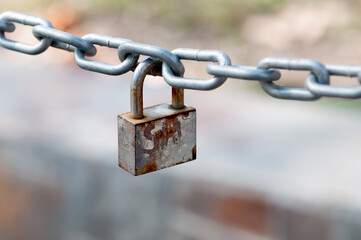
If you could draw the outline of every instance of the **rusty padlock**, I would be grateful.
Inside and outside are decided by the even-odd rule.
[[[184,105],[184,96],[183,89],[178,89],[172,88],[172,104],[166,103],[143,109],[143,83],[146,75],[162,62],[158,60],[150,57],[145,60],[136,67],[131,84],[131,112],[120,115],[118,115],[118,136],[119,158],[119,166],[134,175],[140,175],[155,171],[190,161],[196,159],[196,109],[192,107]]]

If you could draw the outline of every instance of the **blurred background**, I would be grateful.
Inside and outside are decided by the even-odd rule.
[[[117,239],[132,240],[152,239],[199,240],[237,239],[252,240],[359,240],[361,236],[361,163],[360,134],[361,106],[359,100],[324,99],[316,102],[306,102],[279,100],[266,95],[256,82],[230,79],[217,90],[206,92],[186,90],[185,102],[197,109],[197,161],[138,177],[134,177],[118,167],[117,150],[117,115],[130,110],[129,93],[130,73],[122,76],[112,77],[82,70],[76,66],[71,53],[51,49],[38,56],[28,56],[0,48],[0,240],[113,240]],[[69,1],[31,0],[2,0],[0,11],[13,10],[47,18],[52,22],[55,28],[81,36],[87,33],[97,33],[119,37],[172,49],[183,47],[221,50],[229,54],[234,64],[255,66],[263,58],[268,56],[312,58],[324,63],[359,64],[361,60],[361,0],[323,0],[315,1],[259,0],[159,1],[89,0]],[[147,77],[144,89],[145,107],[170,101],[170,88],[161,77]],[[281,85],[302,87],[307,73],[282,71]],[[185,62],[186,76],[207,78],[206,63]],[[7,37],[29,43],[37,43],[29,28],[17,24],[17,30]],[[118,63],[116,51],[98,47],[99,53],[95,59],[110,63]],[[333,85],[357,86],[357,79],[331,78]]]

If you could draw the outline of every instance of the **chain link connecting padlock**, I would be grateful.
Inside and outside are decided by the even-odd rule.
[[[161,66],[161,61],[155,58],[149,57],[137,66],[134,73],[131,85],[131,112],[123,114],[118,116],[118,134],[119,156],[119,166],[134,175],[140,175],[190,161],[196,159],[196,110],[192,107],[184,105],[184,96],[183,89],[172,88],[172,104],[166,103],[143,109],[143,85],[146,75],[151,73],[157,66]]]

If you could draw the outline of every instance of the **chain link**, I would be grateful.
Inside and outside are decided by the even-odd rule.
[[[5,37],[5,31],[0,30],[0,44],[1,46],[10,50],[16,51],[27,54],[34,55],[39,54],[47,50],[51,44],[52,40],[49,38],[42,38],[37,45],[32,46],[27,44],[10,40]],[[0,21],[4,21],[8,23],[13,23],[11,22],[19,23],[25,25],[34,26],[38,25],[49,28],[53,28],[51,23],[45,19],[14,12],[8,11],[0,15]]]
[[[13,23],[2,21],[0,19],[0,31],[8,32],[12,32],[15,31],[15,25]]]
[[[313,79],[306,79],[306,85],[307,89],[313,93],[321,96],[334,97],[343,98],[356,99],[361,98],[361,86],[353,87],[344,87],[324,85],[319,83]],[[330,76],[340,76],[357,77],[360,83],[361,81],[361,66],[345,65],[330,64],[325,66]]]
[[[260,61],[258,65],[258,69],[264,69],[277,68],[282,69],[293,70],[310,71],[315,77],[315,81],[321,84],[329,84],[329,74],[326,69],[324,65],[314,60],[308,59],[280,58],[272,57],[268,57]],[[269,82],[260,82],[263,89],[270,95],[276,98],[284,99],[288,99],[308,101],[315,100],[320,98],[320,96],[313,93],[306,88],[301,88],[281,87],[276,85],[271,81]]]
[[[280,79],[281,75],[280,71],[273,69],[264,70],[251,66],[239,66],[235,65],[231,66],[224,66],[217,64],[208,64],[207,68],[207,72],[212,75],[218,76],[222,76],[232,78],[248,80],[265,81],[275,81]]]
[[[108,64],[90,60],[85,58],[85,53],[80,50],[82,49],[75,48],[74,53],[74,59],[80,68],[87,70],[105,74],[112,75],[120,75],[125,73],[129,71],[135,67],[138,61],[139,55],[134,53],[129,55],[124,59],[119,59],[124,61],[117,65]],[[88,34],[84,36],[83,35],[82,39],[96,45],[117,49],[122,44],[130,40],[119,38],[112,37],[99,34]]]
[[[138,64],[139,55],[153,57],[162,63],[161,67],[152,69],[148,74],[162,76],[169,85],[179,89],[212,90],[221,86],[229,78],[258,81],[266,93],[276,98],[309,101],[325,97],[348,98],[348,99],[361,98],[361,86],[352,87],[330,86],[330,76],[340,76],[357,77],[361,84],[361,66],[332,64],[324,65],[317,61],[309,59],[279,58],[269,57],[260,61],[257,67],[232,65],[230,59],[226,53],[216,50],[209,50],[180,48],[170,51],[160,47],[136,42],[130,40],[98,34],[88,34],[80,38],[72,34],[55,29],[47,19],[10,11],[0,14],[0,46],[10,50],[33,55],[42,53],[51,47],[73,52],[76,64],[81,68],[87,70],[110,75],[120,75],[134,70]],[[273,83],[281,78],[281,73],[278,69],[309,71],[310,73],[306,78],[304,88],[285,87],[279,86]],[[205,61],[209,63],[206,68],[207,73],[214,76],[210,79],[184,78],[183,75],[185,70],[181,60]],[[15,32],[15,23],[31,26],[33,35],[40,41],[35,45],[30,45],[6,38],[6,33]],[[95,45],[117,49],[118,57],[121,63],[117,65],[108,64],[88,59],[84,56],[95,56],[97,52]]]
[[[121,44],[118,49],[118,55],[121,60],[123,60],[127,54],[135,53],[137,54],[141,54],[146,56],[158,58],[171,67],[174,72],[176,72],[177,75],[181,76],[183,75],[185,70],[183,64],[182,64],[177,56],[171,52],[163,48],[159,47],[131,41],[129,41]]]
[[[163,77],[167,83],[173,87],[178,88],[192,89],[199,90],[211,90],[216,88],[222,85],[227,79],[227,77],[223,76],[214,77],[207,80],[203,80],[191,78],[185,78],[176,76],[170,67],[167,62],[163,62],[163,67],[162,71]],[[180,59],[192,60],[199,61],[207,61],[216,62],[223,66],[230,66],[231,62],[228,56],[224,53],[220,51],[212,50],[190,49],[183,48],[179,48],[172,51],[172,53]]]
[[[96,55],[97,51],[93,44],[87,41],[72,34],[51,28],[44,27],[40,25],[35,25],[32,31],[35,37],[40,40],[43,38],[53,39],[52,40],[51,46],[59,49],[73,52],[77,48],[84,53],[89,56],[93,56]]]

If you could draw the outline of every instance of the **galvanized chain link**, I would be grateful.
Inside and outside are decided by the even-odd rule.
[[[211,90],[220,87],[229,78],[259,81],[265,92],[276,98],[310,101],[325,97],[330,97],[354,99],[361,98],[361,86],[353,87],[330,86],[330,76],[340,76],[357,77],[361,85],[361,66],[351,65],[340,65],[332,64],[324,65],[317,61],[309,59],[280,58],[268,57],[260,61],[257,67],[232,65],[230,59],[226,53],[216,50],[189,49],[181,48],[170,51],[160,47],[136,42],[130,40],[97,34],[88,34],[80,38],[72,34],[55,29],[49,21],[42,18],[15,12],[8,11],[0,14],[0,46],[10,50],[32,55],[40,54],[52,47],[67,51],[73,52],[76,64],[81,68],[87,70],[110,75],[120,75],[135,69],[138,64],[139,54],[157,59],[163,64],[158,71],[154,69],[147,74],[162,76],[170,86],[180,89]],[[306,79],[304,88],[282,87],[273,83],[281,78],[281,73],[278,69],[309,71],[310,73]],[[185,70],[181,60],[187,60],[211,62],[207,65],[206,72],[214,77],[207,80],[182,77]],[[15,23],[32,26],[32,33],[40,42],[33,46],[6,38],[6,33],[15,32]],[[114,65],[91,60],[84,56],[95,56],[97,52],[95,45],[116,49],[120,61],[119,65]]]

